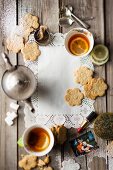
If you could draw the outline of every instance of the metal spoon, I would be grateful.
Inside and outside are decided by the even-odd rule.
[[[72,6],[65,6],[65,15],[69,17],[71,17],[72,16],[78,24],[87,29],[91,28],[90,27],[89,25],[85,23],[72,13],[72,8],[73,10]]]
[[[63,17],[59,19],[59,25],[62,27],[68,27],[72,25],[74,21],[72,18],[68,17]]]
[[[78,18],[83,21],[87,21],[94,20],[96,18],[93,16],[89,16],[91,17],[84,17]],[[59,14],[63,16],[64,17],[66,17],[66,9],[62,8],[61,8],[59,12]],[[72,6],[67,7],[69,8],[72,13]]]
[[[66,8],[65,7],[61,7],[60,9],[60,13],[62,16],[66,16]],[[72,12],[73,9],[72,6],[68,5],[69,10]]]

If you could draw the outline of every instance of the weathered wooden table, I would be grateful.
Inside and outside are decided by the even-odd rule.
[[[91,30],[95,35],[95,43],[105,43],[109,47],[110,53],[110,61],[104,66],[99,67],[95,67],[96,74],[106,79],[109,86],[106,96],[99,98],[96,101],[95,108],[98,113],[109,111],[109,112],[113,112],[113,106],[112,108],[113,98],[113,38],[113,0],[28,0],[0,0],[0,23],[1,21],[0,28],[1,26],[0,33],[0,53],[2,50],[2,43],[3,39],[7,36],[6,34],[5,25],[9,29],[11,25],[15,25],[19,23],[19,19],[27,12],[30,12],[35,15],[39,16],[41,23],[46,24],[50,28],[51,32],[62,32],[64,33],[68,31],[73,27],[79,26],[75,22],[70,28],[66,29],[59,27],[58,23],[59,15],[59,8],[65,5],[70,4],[74,7],[74,13],[83,19],[87,19],[94,16],[94,20],[85,21],[91,25]],[[20,155],[25,151],[17,146],[17,140],[22,134],[24,130],[24,120],[23,107],[19,108],[18,118],[15,123],[12,127],[7,126],[4,121],[5,117],[6,117],[6,113],[9,109],[9,104],[11,100],[5,95],[0,86],[0,170],[15,170],[19,169],[18,164],[18,160],[20,159]],[[97,139],[100,147],[99,151],[93,154],[93,153],[89,156],[84,156],[80,158],[74,158],[72,153],[70,153],[70,157],[73,157],[76,162],[80,163],[81,167],[81,170],[87,170],[89,162],[93,162],[91,165],[91,170],[113,170],[113,159],[106,155],[105,147],[108,142],[100,139]],[[56,146],[50,154],[52,157],[52,163],[53,167],[57,170],[61,169],[62,161],[65,160],[66,154],[68,151],[67,146],[60,147]],[[19,55],[10,55],[10,58],[13,64],[24,64],[22,58],[19,53]],[[0,56],[0,79],[6,67],[3,61]],[[96,155],[104,158],[100,158],[91,159]],[[11,14],[8,18],[7,13]],[[2,21],[6,21],[5,23]]]

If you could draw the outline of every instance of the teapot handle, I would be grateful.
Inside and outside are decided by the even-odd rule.
[[[7,55],[5,54],[7,53],[1,53],[1,55],[3,59],[7,66],[8,70],[12,69],[13,66],[10,61]]]

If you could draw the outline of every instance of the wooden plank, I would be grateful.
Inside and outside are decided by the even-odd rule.
[[[0,169],[4,170],[5,169],[12,170],[12,169],[16,170],[17,168],[17,143],[16,145],[17,139],[17,123],[15,120],[15,124],[11,127],[7,126],[4,120],[6,116],[6,112],[10,110],[9,107],[9,105],[12,100],[9,99],[4,93],[1,87],[0,85],[0,88],[0,109]],[[16,24],[16,1],[10,0],[1,0],[0,3],[0,23],[1,21],[0,28],[0,35],[1,39],[0,44],[0,53],[3,51],[2,42],[9,34],[11,30],[12,26]],[[4,63],[3,59],[0,57],[0,80],[1,80],[3,72],[6,70],[6,66]],[[10,54],[10,59],[13,64],[16,64],[16,55]]]
[[[105,39],[104,32],[105,34],[104,25],[104,2],[103,0],[99,1],[95,1],[97,0],[91,2],[92,4],[92,12],[95,16],[95,20],[93,21],[91,31],[94,33],[95,37],[95,41],[98,45],[98,43],[103,43],[104,45]],[[102,157],[106,159],[106,164],[107,162],[107,155],[105,150],[107,143],[107,141],[105,141],[97,137],[96,136],[96,140],[99,146],[99,150],[98,150],[95,152],[90,154],[90,156],[86,159],[88,160],[87,163],[88,164],[92,161],[94,156]],[[95,109],[97,112],[98,113],[106,112],[106,96],[100,98],[98,98],[95,103]],[[96,66],[95,69],[95,75],[103,78],[106,79],[105,68],[105,66],[99,66],[101,67]],[[106,165],[104,161],[99,161],[99,159],[96,159],[95,162],[95,169],[100,170],[106,170]],[[93,170],[94,166],[92,169]],[[90,13],[89,15],[91,15]]]
[[[109,1],[105,1],[105,22],[106,20],[105,25],[106,30],[105,34],[106,44],[108,46],[110,53],[110,58],[109,62],[108,62],[106,67],[107,69],[106,71],[107,81],[109,88],[107,92],[107,111],[109,112],[113,112],[113,105],[112,107],[113,103],[113,47],[112,49],[113,43],[113,37],[112,33],[113,27],[113,17],[112,19],[113,12],[112,8],[113,4],[113,1],[111,0],[107,0]],[[113,158],[109,157],[108,158],[108,169],[111,170],[113,169]]]
[[[58,22],[58,16],[59,18],[58,10],[59,12],[58,5],[58,1],[46,0],[35,0],[29,1],[25,0],[21,0],[19,1],[18,2],[18,19],[20,19],[25,13],[29,12],[37,16],[39,16],[39,21],[40,19],[41,24],[43,24],[47,25],[50,31],[54,33],[59,31]],[[49,155],[51,155],[52,159],[51,165],[56,169],[54,170],[60,170],[61,168],[61,157],[60,148],[57,146],[56,145]],[[24,123],[24,116],[22,108],[19,112],[18,132],[18,136],[19,138],[22,134],[25,128]],[[20,160],[20,155],[26,151],[22,150],[24,149],[18,148],[18,157]],[[22,56],[19,55],[18,59],[18,63],[20,64],[24,64],[22,57]]]
[[[77,1],[69,0],[61,0],[62,7],[65,5],[72,5],[74,9],[73,11],[77,16],[81,18],[85,18],[94,17],[94,19],[86,22],[91,26],[90,30],[94,35],[96,44],[97,43],[104,43],[104,23],[103,0],[97,1],[99,0],[92,1],[94,0],[75,0]],[[98,113],[105,112],[106,110],[106,97],[101,97],[103,98],[98,98],[95,103],[95,108]],[[83,170],[88,168],[87,166],[92,159],[94,155],[93,155],[89,157],[88,155],[87,159],[87,163],[85,157],[78,159],[77,162],[79,162],[83,168]],[[98,142],[100,145],[99,155],[106,158],[106,154],[104,151],[104,149],[106,144],[107,143],[102,140],[98,139]],[[98,76],[105,78],[105,66],[100,66],[102,67],[95,67],[95,71],[97,77]],[[68,31],[72,28],[77,27],[81,27],[76,23],[75,23],[69,28],[63,28],[63,31],[64,33]],[[97,163],[95,167],[96,170],[100,170],[99,167]],[[102,169],[101,170],[104,170],[104,169],[102,165]],[[64,154],[66,155],[65,152]],[[65,160],[65,157],[64,158]]]

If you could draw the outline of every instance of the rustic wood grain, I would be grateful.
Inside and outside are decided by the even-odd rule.
[[[91,25],[94,26],[92,30],[92,32],[94,32],[96,38],[95,41],[97,43],[104,43],[104,31],[105,33],[104,28],[104,1],[97,1],[93,2],[93,1],[91,2],[95,4],[90,5],[92,6],[92,14],[93,12],[96,16],[94,24]],[[102,140],[103,139],[100,139],[96,137],[97,142],[99,146],[99,150],[97,150],[97,152],[93,154],[93,152],[88,158],[88,163],[90,163],[90,162],[93,157],[94,156],[105,157],[103,158],[107,159],[107,155],[105,150],[107,142]],[[106,112],[106,96],[103,96],[105,97],[99,98],[97,99],[95,103],[95,108],[96,110],[99,114],[103,112]],[[106,79],[105,70],[105,66],[100,66],[102,67],[95,67],[95,70],[96,76],[103,77],[105,79]],[[95,168],[99,170],[106,170],[106,167],[104,161],[103,163],[102,161],[100,166],[98,159],[96,159],[95,164]],[[97,29],[94,29],[95,28]],[[100,107],[101,106],[103,107]]]
[[[112,106],[113,100],[113,90],[112,86],[113,80],[113,67],[112,69],[113,61],[112,57],[113,53],[112,45],[113,47],[113,36],[112,32],[113,28],[113,9],[112,11],[113,1],[111,0],[98,0],[75,0],[77,1],[71,0],[34,0],[30,1],[26,0],[17,0],[17,5],[15,0],[0,0],[0,21],[2,24],[0,24],[0,35],[1,39],[0,46],[0,53],[2,50],[2,41],[6,35],[5,31],[2,21],[5,16],[6,11],[7,13],[10,8],[13,13],[13,18],[14,19],[10,18],[7,24],[7,29],[9,25],[10,26],[9,22],[13,24],[19,23],[19,19],[27,12],[30,12],[35,15],[38,15],[41,23],[49,26],[51,32],[58,32],[59,30],[64,33],[70,30],[71,28],[80,26],[75,22],[70,28],[64,29],[59,28],[58,23],[59,13],[59,7],[70,4],[74,7],[74,13],[81,18],[94,17],[93,20],[86,21],[91,27],[90,31],[94,33],[96,43],[106,43],[110,50],[110,61],[104,66],[99,67],[95,67],[95,75],[105,78],[109,86],[107,93],[107,97],[105,96],[97,99],[95,104],[95,108],[98,113],[101,113],[107,111],[112,112],[113,110]],[[7,111],[9,111],[9,104],[11,101],[3,92],[0,86],[0,94],[1,98],[0,107],[0,163],[0,170],[15,170],[19,169],[17,163],[20,158],[20,155],[24,152],[23,148],[17,148],[17,140],[22,134],[25,128],[24,123],[23,104],[21,104],[22,107],[20,108],[18,114],[19,114],[18,123],[16,120],[14,126],[10,127],[7,126],[4,121]],[[100,149],[95,152],[90,154],[90,155],[79,158],[75,158],[73,154],[70,150],[69,144],[65,144],[64,147],[55,146],[54,150],[50,154],[52,157],[52,163],[53,167],[57,170],[61,170],[61,161],[66,160],[68,155],[75,159],[76,162],[80,163],[81,167],[81,170],[85,170],[89,169],[88,166],[93,160],[93,163],[90,168],[92,170],[113,170],[113,158],[107,157],[106,150],[105,152],[107,142],[100,139],[96,137],[96,139],[100,147]],[[16,58],[16,55],[10,54],[10,58],[13,64],[19,63],[20,64],[24,64],[21,54],[18,55],[18,62]],[[0,80],[6,67],[2,59],[0,57]],[[103,159],[96,158],[94,159],[95,156],[101,157]],[[105,10],[103,9],[105,4]],[[106,164],[104,163],[106,158]]]
[[[9,107],[9,105],[11,101],[4,93],[1,87],[0,85],[0,169],[3,170],[7,169],[10,170],[16,170],[17,166],[17,127],[16,120],[14,126],[10,127],[6,124],[4,120],[6,116],[6,112],[10,110]],[[16,24],[16,2],[12,0],[1,0],[0,3],[0,35],[1,39],[0,44],[0,54],[3,50],[2,42],[8,35],[8,30],[10,30],[10,24]],[[6,70],[6,65],[5,65],[3,60],[0,55],[0,80],[1,80],[3,72]],[[16,64],[16,55],[10,54],[10,59],[13,64]],[[13,17],[13,21],[12,18],[8,18],[8,14],[11,14],[12,12]],[[6,20],[7,22],[7,23],[5,22]]]
[[[91,30],[95,35],[95,41],[97,44],[100,43],[105,43],[105,37],[104,18],[104,1],[102,0],[98,1],[94,0],[96,1],[91,1],[91,6],[92,8],[89,14],[90,16],[92,12],[94,16],[95,14],[95,20],[91,22],[94,22],[92,23],[91,24]],[[96,138],[97,142],[99,146],[99,149],[94,153],[90,153],[92,154],[88,157],[87,158],[87,164],[89,164],[92,160],[94,156],[98,156],[106,159],[106,164],[107,162],[107,156],[105,148],[106,148],[107,142],[97,137]],[[106,112],[106,96],[103,97],[99,98],[98,98],[95,103],[95,109],[99,114],[103,112]],[[101,67],[95,66],[95,75],[103,78],[106,79],[105,69],[105,65],[103,66],[99,66]],[[104,161],[100,162],[99,159],[96,159],[95,162],[95,169],[100,170],[106,170],[106,166],[107,166]]]
[[[59,15],[58,11],[59,11],[58,1],[46,0],[33,0],[28,2],[27,0],[22,0],[18,1],[18,24],[20,19],[25,13],[29,12],[39,17],[39,20],[41,24],[44,24],[48,26],[49,30],[53,33],[60,31],[59,30],[58,21]],[[54,170],[60,170],[61,168],[61,148],[59,146],[55,146],[53,150],[51,151],[49,155],[52,157],[51,165],[56,169]],[[20,111],[19,109],[19,113],[18,130],[18,136],[19,138],[22,134],[25,128],[24,123],[24,114],[22,108]],[[18,159],[20,159],[20,155],[26,152],[24,150],[23,148],[18,148]],[[19,54],[18,59],[18,64],[24,64],[21,54]]]
[[[109,87],[107,93],[107,111],[109,112],[113,112],[113,47],[112,49],[113,43],[113,36],[112,32],[113,28],[113,16],[112,18],[113,12],[112,8],[113,4],[113,1],[111,0],[107,0],[109,1],[105,1],[105,31],[106,29],[105,33],[106,45],[108,46],[110,53],[110,57],[109,61],[106,66],[106,72],[107,82]],[[111,170],[113,169],[113,158],[112,158],[108,156],[108,169]]]

